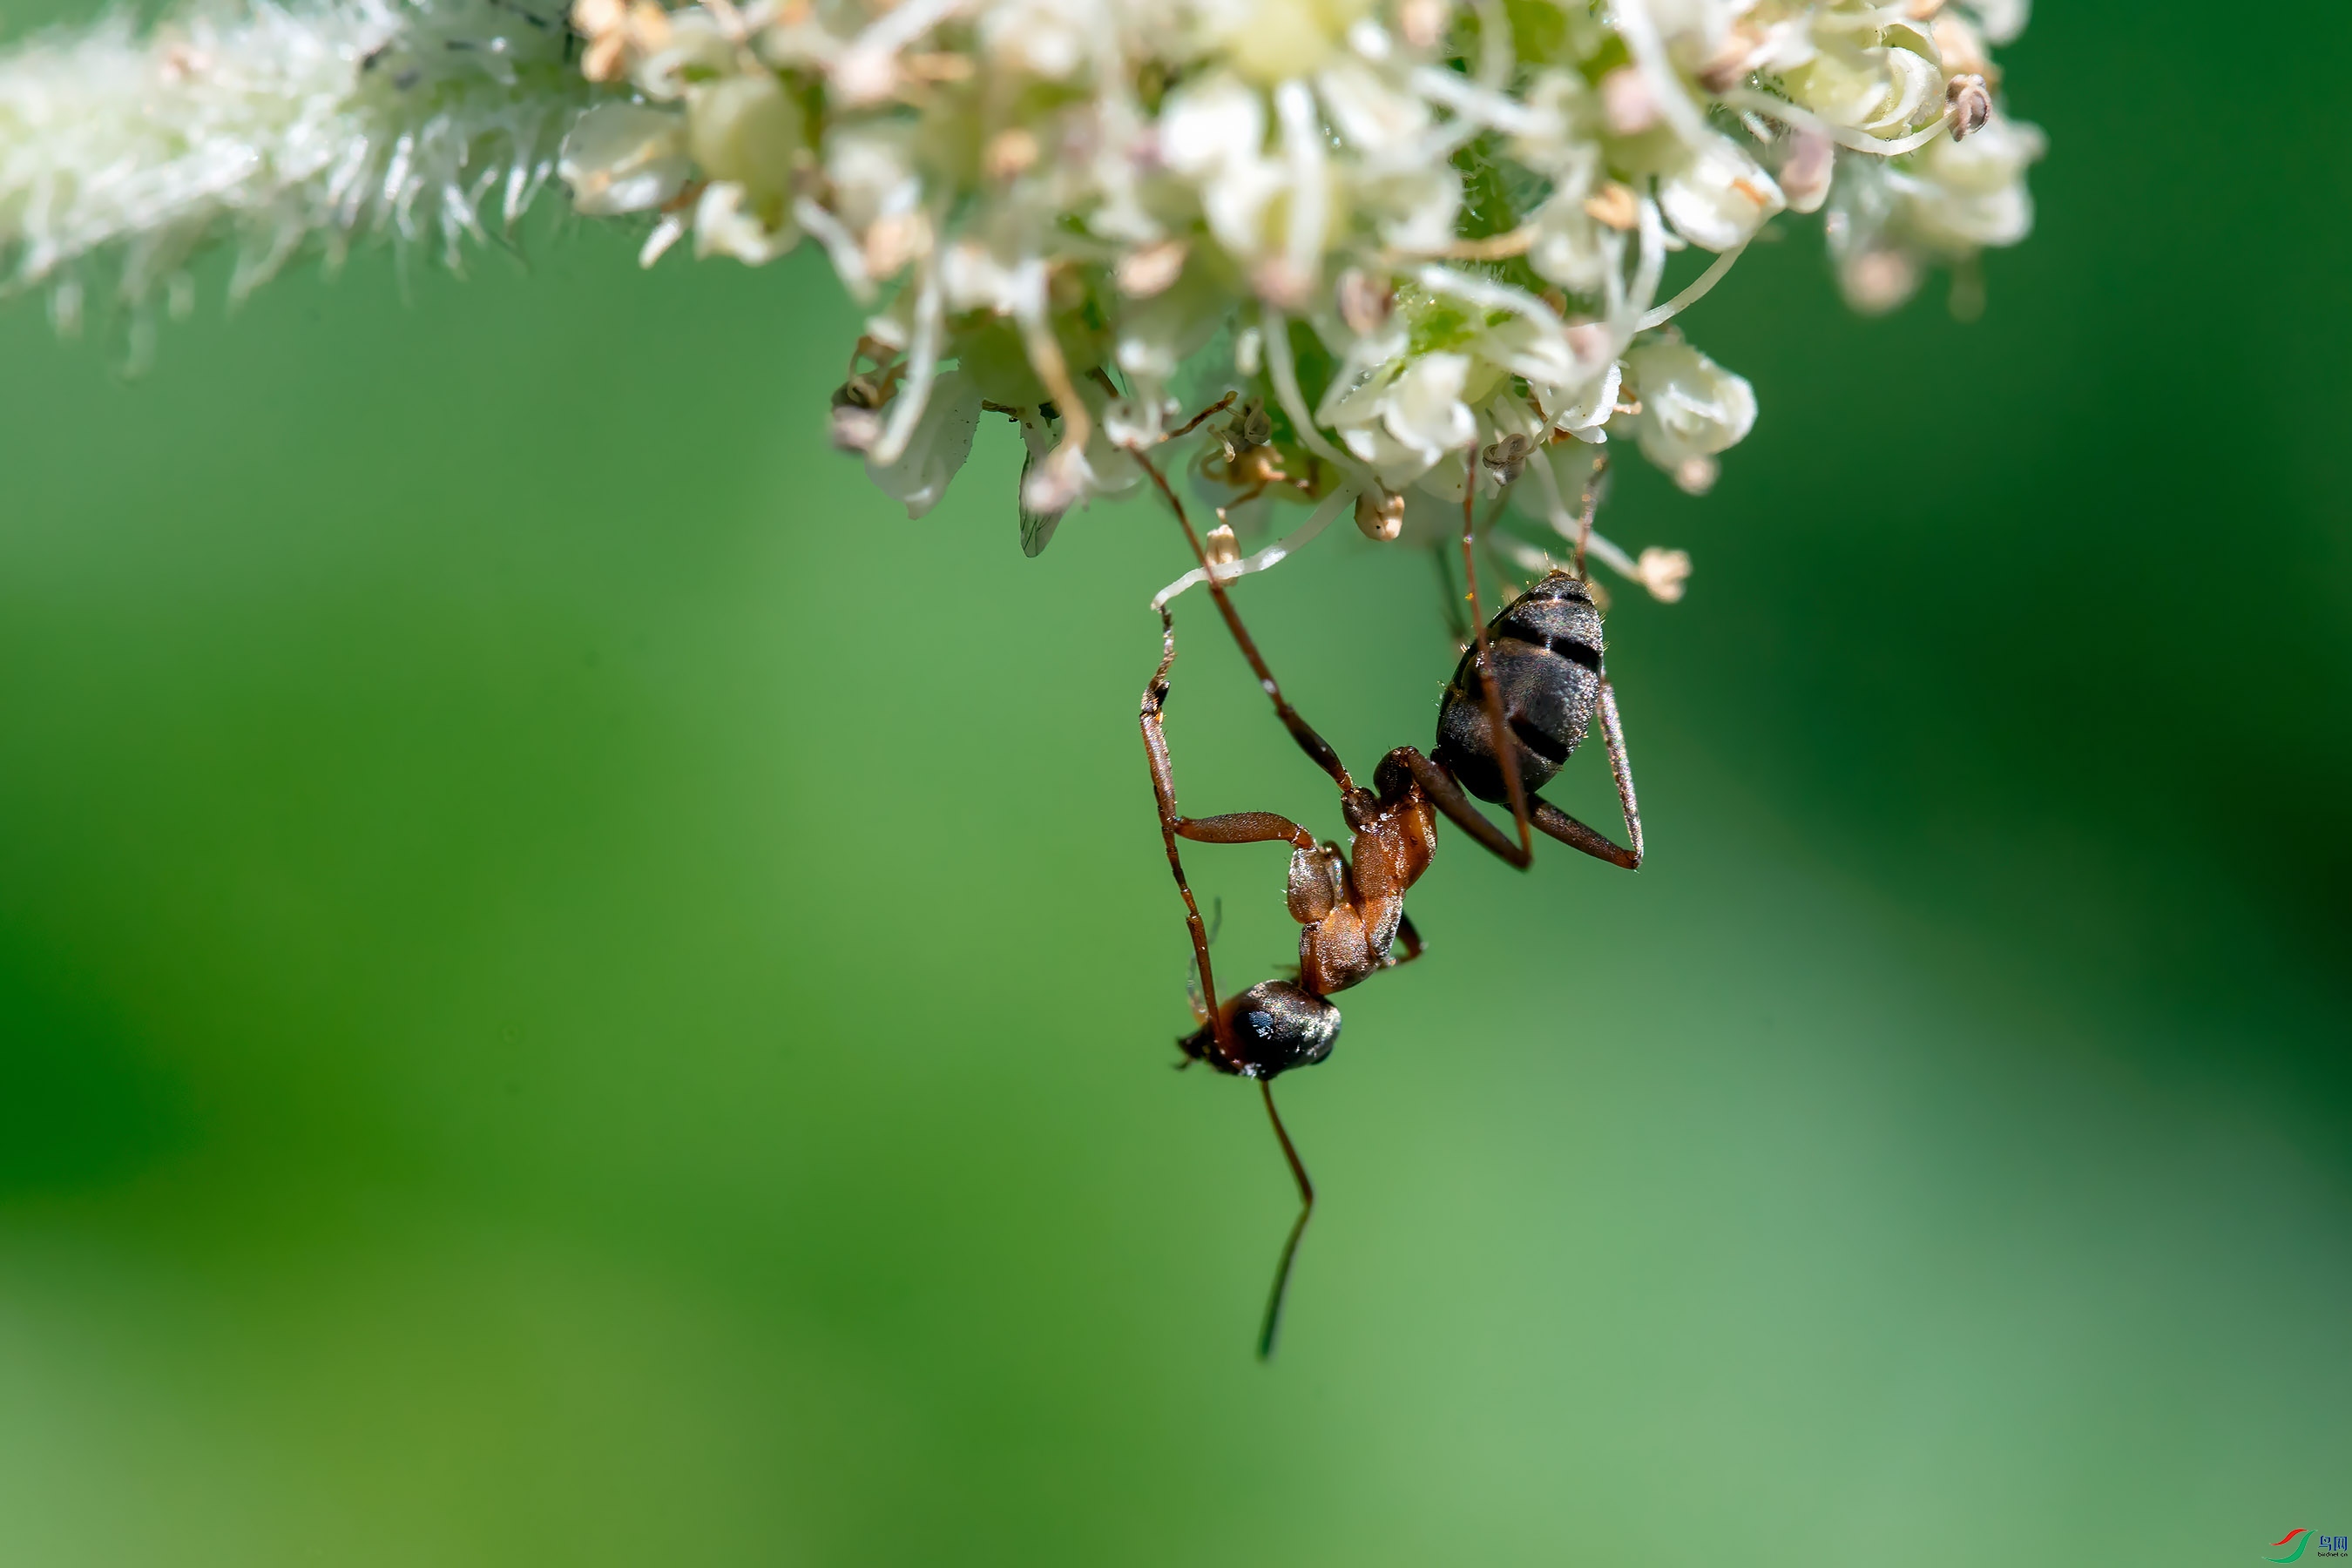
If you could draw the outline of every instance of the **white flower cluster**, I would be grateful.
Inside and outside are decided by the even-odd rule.
[[[1351,499],[1360,526],[1382,538],[1480,489],[1526,491],[1522,510],[1568,532],[1590,466],[1556,470],[1555,457],[1625,434],[1687,489],[1703,490],[1757,415],[1752,389],[1669,328],[1778,213],[1834,206],[1833,243],[1849,295],[1871,309],[1895,304],[1933,263],[2021,238],[2031,216],[2021,177],[2039,134],[2002,116],[1989,48],[2022,25],[2022,0],[757,0],[666,10],[653,0],[577,0],[589,74],[634,92],[588,113],[566,145],[562,172],[584,211],[656,214],[646,259],[690,235],[697,253],[762,262],[813,237],[854,293],[878,306],[835,406],[835,437],[915,514],[937,501],[989,408],[1017,420],[1033,456],[1024,484],[1024,541],[1034,551],[1072,505],[1138,482],[1129,453],[1160,440],[1201,392],[1238,388],[1243,401],[1202,476],[1234,498]],[[1666,598],[1678,595],[1687,559],[1662,551],[1634,562],[1602,540],[1593,549]],[[1716,259],[1674,300],[1657,299],[1671,253],[1693,247]]]
[[[239,297],[315,242],[335,259],[353,238],[386,232],[409,240],[437,237],[454,265],[461,239],[481,237],[486,205],[511,225],[552,174],[556,150],[593,92],[578,76],[578,47],[558,0],[362,0],[295,12],[263,4],[234,16],[199,13],[142,37],[119,15],[90,32],[39,37],[0,54],[0,289],[47,286],[60,327],[75,328],[99,267],[144,337],[147,307],[160,291],[179,310],[192,300],[186,264],[199,246],[227,237],[240,244],[230,293]]]
[[[1690,491],[1706,489],[1758,412],[1751,386],[1686,343],[1675,325],[1777,214],[1823,209],[1843,290],[1864,310],[1899,304],[1933,264],[1954,269],[1956,306],[1973,300],[1976,253],[2024,237],[2039,132],[2003,115],[1990,49],[2022,26],[2024,0],[713,0],[675,10],[656,0],[317,0],[136,36],[119,24],[0,54],[0,262],[16,286],[44,282],[70,320],[91,258],[114,258],[124,299],[177,291],[192,247],[226,231],[244,237],[239,290],[320,237],[331,255],[355,234],[440,235],[452,255],[494,195],[509,222],[556,165],[580,213],[646,223],[646,265],[677,244],[760,265],[812,238],[872,315],[834,404],[832,432],[914,514],[938,501],[990,410],[1015,421],[1030,455],[1021,498],[1024,545],[1034,552],[1073,506],[1139,482],[1135,458],[1219,392],[1237,395],[1195,479],[1238,505],[1266,495],[1311,506],[1306,534],[1347,511],[1375,539],[1430,524],[1475,493],[1511,495],[1528,526],[1566,532],[1662,597],[1678,596],[1688,561],[1676,551],[1629,555],[1589,531],[1592,463],[1560,460],[1624,436]],[[1672,299],[1659,299],[1672,253],[1692,247],[1713,258]],[[1231,566],[1271,564],[1297,535]]]

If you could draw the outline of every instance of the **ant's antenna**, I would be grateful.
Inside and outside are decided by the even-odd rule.
[[[1258,1079],[1267,1113],[1300,1192],[1302,1206],[1281,1252],[1261,1331],[1257,1354],[1262,1361],[1271,1359],[1297,1249],[1313,1210],[1316,1192],[1272,1099],[1270,1078]]]

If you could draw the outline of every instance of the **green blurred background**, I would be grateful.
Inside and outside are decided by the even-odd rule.
[[[1183,563],[1165,518],[1139,506],[1076,518],[1038,562],[1015,549],[1011,436],[994,425],[945,506],[910,525],[822,439],[852,320],[818,263],[631,267],[625,236],[547,233],[461,280],[373,254],[332,284],[306,274],[165,331],[154,373],[126,384],[114,342],[55,342],[34,305],[0,321],[0,1563],[78,1565],[2256,1563],[2286,1530],[2352,1528],[2352,1158],[2347,1155],[2352,634],[2343,181],[2328,51],[2175,5],[2047,8],[2011,56],[2013,101],[2053,133],[2033,240],[1990,259],[1988,316],[1956,326],[1934,296],[1875,322],[1837,306],[1811,224],[1753,253],[1691,321],[1697,341],[1756,380],[1765,416],[1703,502],[1629,476],[1612,531],[1696,554],[1685,604],[1620,601],[1612,637],[1654,858],[1634,879],[1555,850],[1523,878],[1451,839],[1414,904],[1433,956],[1351,995],[1336,1058],[1283,1090],[1324,1195],[1276,1365],[1248,1352],[1291,1192],[1248,1090],[1171,1066],[1186,958],[1132,720],[1158,642],[1143,599]],[[1451,654],[1428,564],[1345,537],[1240,594],[1292,691],[1359,764],[1427,731]],[[1187,804],[1333,814],[1192,601],[1171,727]],[[1225,909],[1224,973],[1267,974],[1288,956],[1276,849],[1195,853]],[[1583,757],[1564,796],[1604,811],[1601,759]]]

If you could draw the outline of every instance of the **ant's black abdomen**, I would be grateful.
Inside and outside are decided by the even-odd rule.
[[[1498,613],[1488,625],[1489,657],[1523,787],[1532,794],[1555,776],[1587,734],[1598,703],[1602,669],[1602,620],[1583,583],[1557,571]],[[1444,693],[1433,758],[1449,770],[1471,794],[1490,802],[1505,803],[1509,795],[1490,733],[1489,713],[1480,683],[1475,646],[1465,653]]]
[[[1338,1006],[1290,982],[1271,979],[1253,986],[1227,1001],[1223,1007],[1235,1059],[1228,1059],[1207,1026],[1179,1043],[1188,1057],[1206,1060],[1218,1070],[1255,1079],[1270,1079],[1287,1069],[1320,1063],[1330,1054],[1342,1025]]]

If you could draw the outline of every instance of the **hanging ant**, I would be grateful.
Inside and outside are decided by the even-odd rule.
[[[1474,635],[1444,691],[1433,752],[1400,745],[1381,758],[1370,790],[1358,785],[1333,748],[1289,703],[1240,618],[1178,495],[1141,449],[1130,450],[1175,513],[1223,620],[1295,742],[1334,781],[1352,838],[1349,854],[1276,813],[1245,812],[1196,819],[1180,815],[1163,721],[1175,649],[1171,613],[1162,605],[1163,657],[1141,700],[1139,720],[1171,869],[1184,902],[1201,985],[1197,1031],[1178,1043],[1187,1058],[1259,1083],[1267,1113],[1300,1194],[1301,1208],[1281,1253],[1259,1336],[1259,1357],[1271,1356],[1297,1248],[1314,1207],[1315,1190],[1271,1097],[1273,1078],[1327,1059],[1342,1022],[1330,994],[1421,954],[1424,945],[1404,912],[1404,896],[1433,858],[1438,812],[1516,868],[1533,863],[1532,828],[1628,870],[1640,867],[1643,837],[1616,702],[1603,668],[1601,616],[1582,580],[1556,569],[1486,622],[1480,618],[1475,566],[1475,484],[1465,482],[1462,549]],[[1181,858],[1179,838],[1205,843],[1290,842],[1287,907],[1301,927],[1297,980],[1269,979],[1219,1003],[1204,928]],[[1624,847],[1537,795],[1582,741],[1599,717],[1631,846]],[[1511,807],[1516,843],[1471,805],[1466,794]]]

